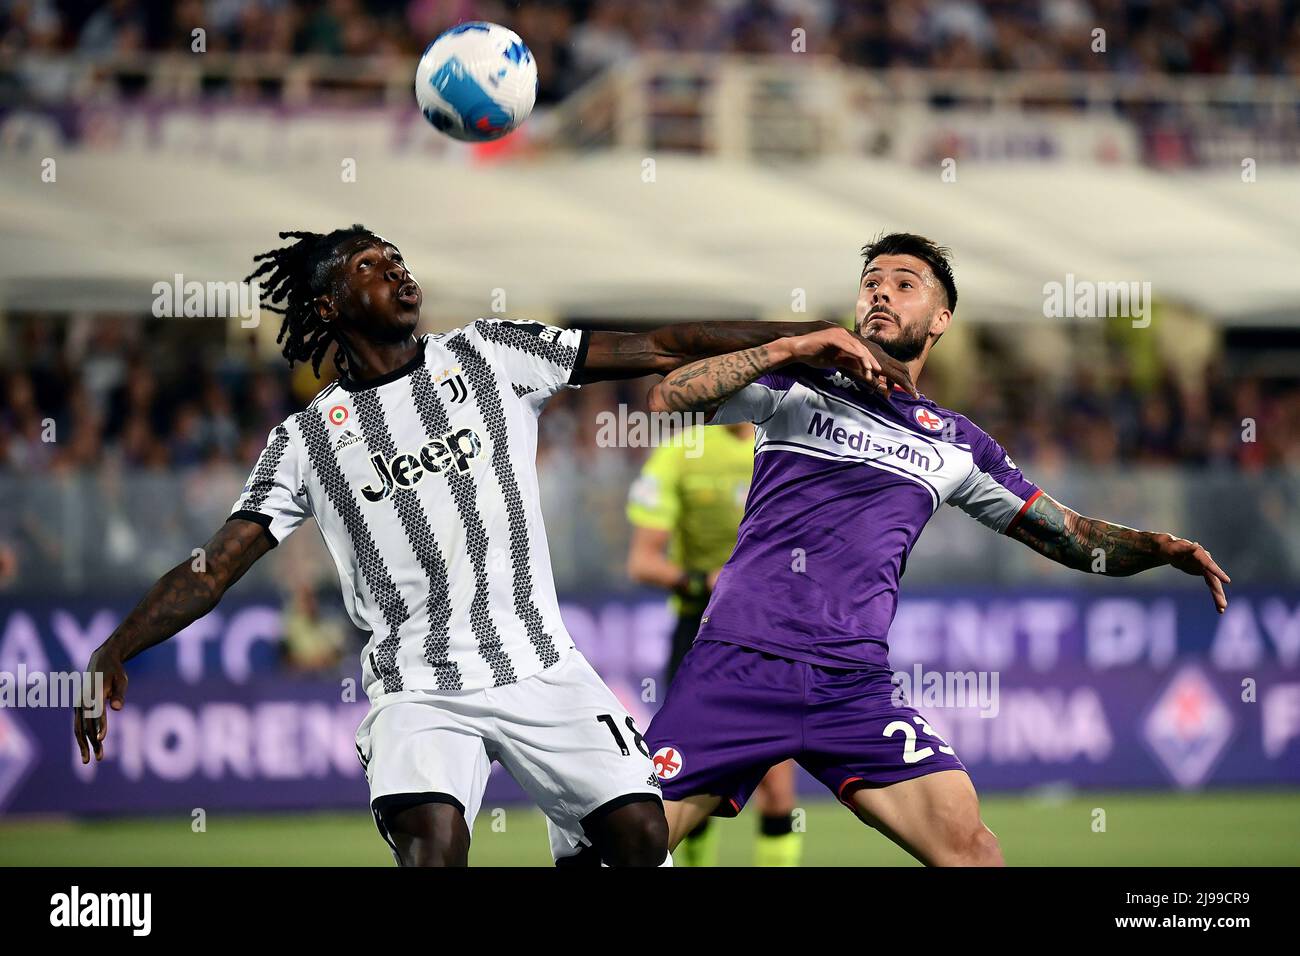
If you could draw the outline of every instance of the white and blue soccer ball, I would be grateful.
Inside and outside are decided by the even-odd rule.
[[[441,132],[461,141],[481,142],[501,138],[517,128],[532,112],[537,93],[537,69],[534,57],[517,33],[497,24],[477,21],[462,23],[444,32],[427,47],[417,66],[415,84],[417,100],[426,119]]]

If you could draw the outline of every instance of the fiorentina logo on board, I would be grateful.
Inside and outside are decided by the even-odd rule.
[[[1144,724],[1144,736],[1155,755],[1178,784],[1184,788],[1194,788],[1206,781],[1233,735],[1234,721],[1231,713],[1199,667],[1188,664],[1180,670],[1156,701]]]
[[[0,810],[5,806],[9,798],[35,762],[37,756],[34,743],[8,708],[0,708]]]

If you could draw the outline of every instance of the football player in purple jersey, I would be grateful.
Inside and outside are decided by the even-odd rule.
[[[886,234],[864,248],[854,334],[842,329],[821,330],[698,361],[671,372],[649,392],[652,411],[709,411],[712,424],[752,421],[756,428],[754,475],[736,548],[718,578],[697,636],[647,734],[666,801],[671,847],[709,815],[735,815],[771,765],[794,757],[856,814],[927,865],[1002,865],[998,841],[981,819],[977,794],[958,756],[915,709],[895,694],[886,643],[906,558],[930,516],[945,502],[1067,567],[1121,577],[1164,565],[1204,579],[1221,614],[1228,577],[1201,545],[1170,534],[1140,531],[1077,513],[1054,500],[1026,478],[999,444],[964,416],[899,388],[883,395],[872,386],[864,338],[907,366],[915,383],[931,350],[950,324],[958,297],[947,250],[918,235]]]

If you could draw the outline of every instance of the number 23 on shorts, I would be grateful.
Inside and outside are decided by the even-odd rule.
[[[903,759],[906,764],[914,764],[934,755],[934,748],[926,746],[918,750],[916,746],[917,740],[917,733],[914,727],[906,721],[894,720],[885,726],[882,736],[891,737],[902,732],[904,736]],[[939,742],[938,752],[955,756],[955,752],[943,738],[936,734],[924,719],[918,715],[911,718],[920,728],[923,733]]]

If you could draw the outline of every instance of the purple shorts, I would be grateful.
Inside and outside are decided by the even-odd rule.
[[[895,687],[886,669],[834,669],[782,658],[741,646],[712,640],[696,641],[681,663],[664,702],[645,735],[666,800],[680,800],[691,795],[708,794],[723,797],[715,815],[735,816],[771,766],[793,757],[843,802],[857,788],[885,785],[939,771],[966,770],[953,751],[913,707],[892,703]]]

